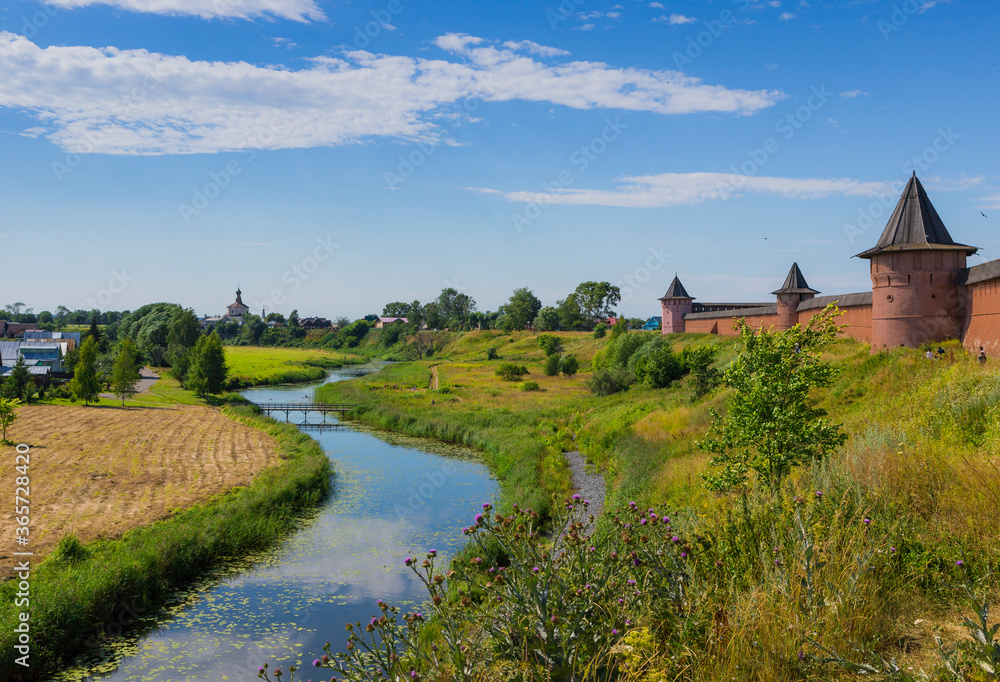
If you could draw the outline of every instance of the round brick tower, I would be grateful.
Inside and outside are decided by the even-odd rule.
[[[685,331],[685,325],[684,316],[692,311],[694,298],[689,295],[676,275],[664,296],[659,299],[661,303],[662,324],[661,326],[662,334],[681,333]]]
[[[798,322],[797,308],[801,302],[812,298],[819,292],[809,287],[797,263],[794,262],[782,287],[771,293],[777,296],[777,321],[775,328],[780,331],[793,328]]]
[[[960,337],[966,310],[965,290],[955,281],[966,267],[967,256],[975,253],[978,248],[954,242],[914,173],[910,179],[889,221],[876,246],[857,255],[870,261],[873,291],[872,326],[872,352],[900,346],[915,347],[928,341],[935,342]]]

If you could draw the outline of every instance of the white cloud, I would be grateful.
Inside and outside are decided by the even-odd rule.
[[[47,131],[44,127],[33,127],[24,130],[19,134],[23,136],[34,139],[39,137],[39,136]]]
[[[962,175],[954,178],[944,178],[937,176],[927,176],[921,178],[922,184],[928,189],[936,191],[963,191],[979,187],[987,179],[985,175],[971,176]]]
[[[698,19],[679,14],[670,14],[672,15],[659,17],[652,20],[655,22],[665,22],[671,25],[682,25],[695,22]]]
[[[982,208],[987,209],[993,209],[1000,210],[1000,194],[990,196],[981,198],[982,205],[981,203]]]
[[[136,12],[170,15],[191,15],[203,18],[237,18],[246,19],[265,16],[279,17],[302,22],[326,19],[325,15],[314,0],[45,0],[48,4],[67,9],[71,9],[93,5],[102,4]]]
[[[730,89],[676,72],[611,67],[604,63],[577,61],[552,66],[472,36],[449,34],[434,41],[438,47],[463,57],[457,61],[349,52],[340,58],[316,57],[307,68],[296,70],[237,62],[207,62],[139,50],[74,46],[39,47],[22,36],[0,31],[0,106],[33,114],[50,140],[69,151],[125,154],[199,153],[257,148],[274,149],[344,145],[379,136],[448,144],[447,115],[471,97],[490,102],[519,100],[582,109],[598,108],[650,112],[666,115],[705,112],[751,114],[785,97],[778,91]]]
[[[939,4],[944,3],[950,4],[952,0],[927,0],[920,6],[919,13],[921,14],[927,11],[935,6]]]
[[[522,50],[536,55],[549,57],[556,56],[565,56],[570,54],[569,51],[539,44],[529,40],[523,40],[519,42],[511,41],[503,43],[504,47],[515,51]]]
[[[832,118],[828,118],[828,122],[834,127],[837,128],[841,127],[841,126],[840,122],[836,120],[837,119],[830,117]]]
[[[785,12],[780,15],[779,15],[778,19],[783,21],[790,20],[795,18],[795,14],[789,12]]]
[[[749,176],[708,172],[704,173],[670,173],[622,178],[623,185],[616,190],[564,189],[549,193],[518,191],[505,193],[503,197],[512,202],[642,208],[652,208],[696,204],[711,200],[724,200],[749,194],[771,194],[789,198],[812,199],[834,195],[857,196],[874,196],[879,192],[894,191],[894,184],[886,182],[864,182],[851,179],[803,179]]]
[[[664,5],[662,3],[658,2],[651,2],[647,5],[652,8],[665,9]]]
[[[855,98],[859,96],[870,96],[866,91],[856,89],[839,93],[839,97],[850,98]]]
[[[588,31],[595,29],[595,24],[591,23],[587,23],[582,25],[574,28],[574,30]]]

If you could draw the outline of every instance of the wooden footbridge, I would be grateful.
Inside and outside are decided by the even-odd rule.
[[[278,403],[269,402],[256,404],[263,413],[270,416],[275,412],[285,414],[287,422],[291,421],[290,416],[294,412],[302,413],[304,421],[308,421],[308,417],[309,413],[319,413],[325,415],[332,413],[342,413],[351,411],[355,409],[356,405],[346,404],[312,403]]]

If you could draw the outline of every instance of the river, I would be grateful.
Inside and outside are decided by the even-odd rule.
[[[243,680],[255,679],[258,667],[265,661],[272,667],[300,663],[308,667],[328,640],[338,652],[346,642],[345,622],[371,619],[379,598],[396,605],[419,603],[425,598],[420,585],[403,563],[405,557],[433,548],[448,557],[463,545],[462,531],[485,501],[493,501],[499,489],[486,468],[470,450],[346,428],[332,431],[308,432],[321,444],[332,461],[337,476],[333,495],[277,548],[264,555],[235,563],[197,583],[154,617],[139,633],[119,638],[83,666],[61,672],[55,679],[159,682]],[[251,389],[241,392],[254,403],[311,401],[315,384]],[[352,378],[345,372],[333,371],[326,382]],[[309,669],[296,677],[309,680]]]

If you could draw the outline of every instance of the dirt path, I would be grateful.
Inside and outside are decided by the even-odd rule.
[[[437,365],[430,367],[431,377],[430,390],[439,390],[439,379]]]
[[[137,393],[142,393],[148,391],[159,380],[160,376],[151,369],[147,367],[140,370],[140,379],[137,385]],[[113,399],[117,397],[110,393],[101,393],[99,397]]]
[[[140,407],[28,405],[19,410],[20,417],[7,434],[16,442],[29,444],[30,514],[29,548],[40,561],[66,533],[75,533],[85,542],[100,537],[114,537],[237,486],[247,485],[257,473],[280,462],[274,441],[261,432],[227,418],[217,409],[198,406],[148,406]],[[0,544],[0,567],[13,566],[15,523],[12,505],[0,512],[3,540]],[[0,445],[0,479],[15,482],[15,447]]]
[[[564,453],[570,465],[575,492],[589,502],[589,512],[595,516],[600,516],[604,509],[606,489],[605,481],[602,475],[595,473],[586,473],[586,459],[577,451]]]

